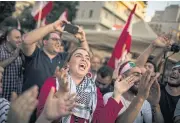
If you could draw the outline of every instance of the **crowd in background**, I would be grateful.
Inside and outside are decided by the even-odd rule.
[[[92,53],[88,44],[84,30],[78,26],[78,33],[73,35],[79,40],[78,46],[68,45],[67,41],[62,41],[61,37],[63,30],[63,25],[70,22],[57,20],[55,22],[42,27],[38,28],[26,33],[16,28],[10,28],[0,37],[0,81],[1,89],[0,108],[0,122],[17,123],[49,123],[53,122],[66,123],[180,123],[180,61],[173,66],[166,82],[162,82],[163,66],[164,66],[163,57],[164,52],[168,52],[173,42],[165,35],[162,35],[152,42],[146,50],[134,61],[129,58],[127,52],[123,53],[122,58],[116,60],[115,69],[113,69],[107,65],[108,60],[104,60],[99,56]],[[162,50],[153,59],[149,59],[154,50],[158,48]]]

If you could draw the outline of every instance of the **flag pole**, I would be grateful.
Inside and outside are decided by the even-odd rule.
[[[40,1],[39,13],[37,26],[36,28],[39,28],[41,24],[41,19],[42,11],[42,7],[43,3],[42,2],[44,1]]]

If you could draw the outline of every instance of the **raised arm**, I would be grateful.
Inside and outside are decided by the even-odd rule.
[[[153,84],[150,90],[150,94],[149,95],[148,100],[151,105],[152,112],[153,122],[154,123],[164,123],[164,119],[162,114],[161,111],[159,104],[161,93],[160,86],[157,80],[153,83]]]
[[[164,36],[160,37],[159,37],[149,45],[149,47],[137,58],[136,62],[137,66],[144,67],[144,66],[152,52],[158,47],[164,48],[165,47],[169,45],[170,45],[170,40],[169,40]]]
[[[148,48],[137,58],[136,63],[137,66],[144,67],[144,66],[152,52],[154,51],[156,47],[152,44],[150,44]]]
[[[134,98],[130,105],[124,113],[117,118],[116,123],[133,123],[135,120],[137,116],[140,111],[143,104],[146,99],[148,98],[150,89],[153,83],[157,77],[154,77],[154,78],[150,80],[151,75],[152,73],[148,71],[142,76],[140,83],[137,96]]]
[[[160,64],[163,58],[164,53],[168,53],[166,52],[170,50],[169,49],[168,47],[164,47],[164,49],[163,47],[159,53],[158,53],[156,57],[153,58],[152,62],[155,63],[156,66],[158,67]]]
[[[98,94],[99,93],[97,106],[95,111],[93,115],[93,119],[92,123],[114,123],[119,113],[123,106],[120,99],[122,94],[126,92],[134,83],[137,79],[138,78],[132,75],[122,80],[121,76],[120,76],[116,79],[114,87],[115,87],[112,97],[108,99],[107,103],[104,107],[103,102],[103,98],[101,93],[100,92],[99,90]]]
[[[89,51],[89,46],[87,41],[85,32],[84,31],[81,27],[78,26],[79,29],[77,34],[73,35],[79,40],[80,46],[81,47],[82,47],[88,51]],[[75,45],[75,43],[71,42],[68,52],[70,52],[74,49]]]
[[[43,37],[50,33],[54,31],[58,31],[62,32],[62,25],[67,22],[63,21],[57,20],[57,21],[46,26],[42,27],[39,28],[32,31],[28,33],[23,36],[23,43],[22,47],[23,53],[27,56],[31,56],[33,52],[34,52],[36,47],[36,43],[40,40],[44,38]]]
[[[84,31],[80,26],[79,28],[79,32],[80,36],[75,35],[75,37],[79,39],[80,43],[80,46],[87,50],[88,52],[89,50],[89,46],[87,41],[85,32]]]

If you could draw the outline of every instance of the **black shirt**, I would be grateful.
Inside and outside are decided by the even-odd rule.
[[[164,118],[165,123],[173,123],[173,119],[174,113],[176,106],[177,103],[180,98],[180,94],[179,96],[172,96],[169,94],[168,93],[165,89],[165,86],[163,85],[161,85],[161,93],[160,106],[162,114]]]
[[[44,83],[45,80],[49,77],[53,76],[55,72],[56,67],[61,63],[65,61],[68,54],[67,52],[61,53],[58,54],[55,58],[51,59],[46,55],[42,49],[36,48],[36,49],[32,55],[32,56],[25,57],[26,62],[25,63],[24,81],[23,88],[23,92],[34,85],[38,85],[40,92],[40,89]]]

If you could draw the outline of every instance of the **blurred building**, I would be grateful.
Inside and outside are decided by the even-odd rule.
[[[146,4],[146,2],[138,1],[133,1],[129,2],[123,1],[80,1],[79,4],[78,8],[77,6],[78,12],[77,10],[76,18],[74,21],[74,23],[82,26],[86,29],[101,30],[105,30],[110,29],[114,26],[112,25],[124,25],[129,15],[135,4],[137,4],[137,6],[134,18],[133,17],[133,22],[137,22],[141,20],[144,20],[145,16]]]
[[[171,6],[167,6],[164,11],[156,11],[154,16],[149,24],[151,27],[156,33],[157,34],[168,33],[172,31],[175,33],[176,33],[177,37],[176,36],[177,40],[179,40],[180,32],[180,6],[178,5],[169,5]]]

